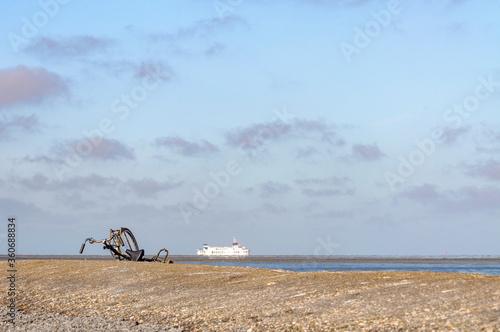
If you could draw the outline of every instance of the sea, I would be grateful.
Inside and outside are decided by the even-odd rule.
[[[415,271],[488,274],[493,275],[500,275],[500,256],[444,256],[252,256],[243,259],[223,258],[209,258],[205,257],[192,259],[183,256],[177,263],[184,264],[203,264],[221,266],[239,266],[257,268],[285,270],[297,272],[328,271]]]
[[[436,256],[268,256],[252,255],[245,257],[211,257],[191,255],[174,255],[167,257],[177,264],[200,264],[220,266],[233,266],[293,271],[298,272],[329,271],[415,271],[461,273],[474,273],[494,275],[500,275],[500,256],[454,256],[450,255]],[[17,260],[28,259],[59,259],[82,260],[114,260],[110,255],[86,255],[30,255],[18,256]],[[6,257],[0,256],[0,260],[6,260]]]

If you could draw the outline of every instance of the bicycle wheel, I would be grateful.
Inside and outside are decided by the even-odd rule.
[[[129,249],[133,251],[135,251],[139,250],[139,247],[136,240],[134,235],[132,233],[128,228],[121,228],[121,244],[118,248],[118,249],[122,254],[127,255],[125,250]]]
[[[119,252],[121,252],[120,249],[121,242],[120,237],[118,233],[113,233],[109,241],[109,245],[114,249]],[[124,258],[111,250],[110,249],[110,253],[112,257],[118,260],[122,260]]]

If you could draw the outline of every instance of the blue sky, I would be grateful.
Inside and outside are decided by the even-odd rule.
[[[131,1],[87,2],[44,0],[3,5],[4,20],[0,22],[0,144],[1,148],[0,205],[3,217],[16,216],[18,224],[18,251],[24,254],[75,254],[86,237],[104,238],[110,228],[130,227],[147,254],[166,246],[172,254],[192,254],[203,244],[230,245],[233,235],[254,254],[425,255],[498,255],[500,251],[500,62],[499,0],[476,3],[472,1],[279,0],[151,1],[144,4]],[[93,246],[87,253],[104,254],[100,246]]]

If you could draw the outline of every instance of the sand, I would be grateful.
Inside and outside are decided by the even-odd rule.
[[[281,270],[273,270],[238,267],[223,267],[200,265],[150,263],[145,262],[39,260],[17,261],[16,329],[6,321],[6,292],[2,292],[2,301],[0,331],[86,331],[91,329],[99,331],[361,331],[440,331],[444,330],[469,331],[500,331],[500,276],[473,274],[418,272],[316,272],[298,273]]]

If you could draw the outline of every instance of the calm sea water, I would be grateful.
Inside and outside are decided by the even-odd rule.
[[[430,257],[412,256],[405,257],[395,256],[358,256],[326,257],[296,256],[266,256],[254,257],[250,256],[246,259],[216,258],[198,258],[188,259],[192,256],[179,256],[177,261],[173,258],[176,263],[187,264],[204,264],[220,266],[238,266],[258,268],[277,269],[288,270],[298,272],[325,271],[420,271],[466,273],[474,273],[500,275],[500,256],[434,256]]]

